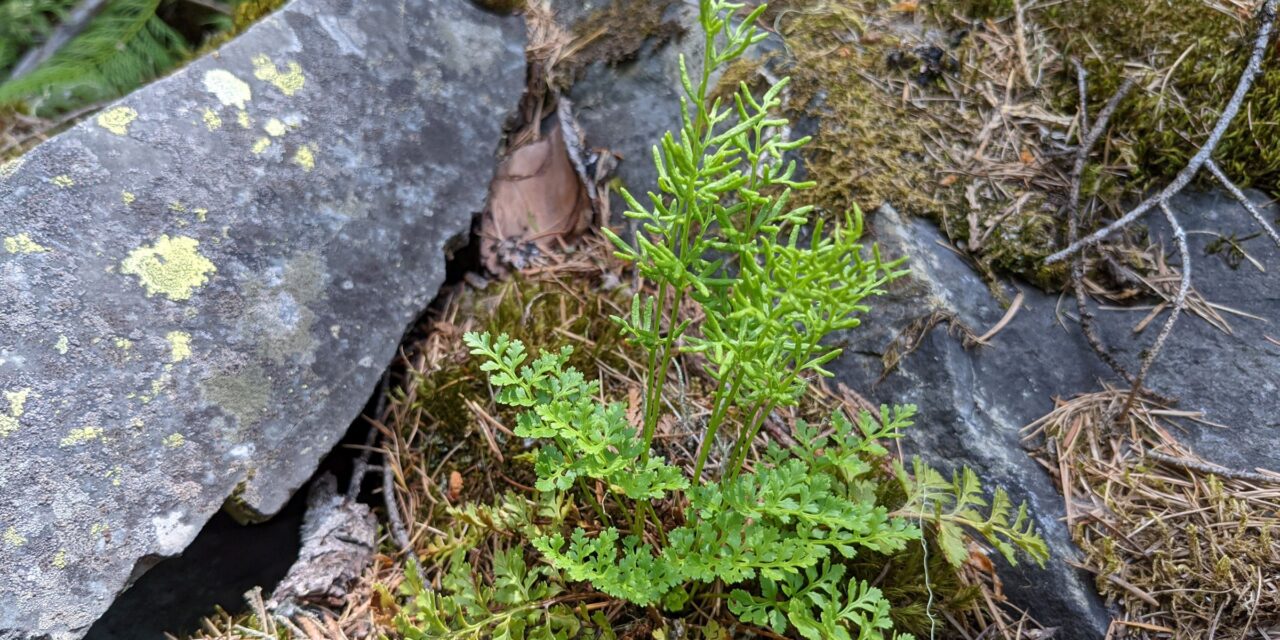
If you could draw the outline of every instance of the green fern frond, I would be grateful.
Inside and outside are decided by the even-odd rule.
[[[12,107],[25,105],[38,115],[50,115],[78,106],[115,98],[168,71],[184,60],[190,54],[185,39],[155,14],[161,0],[114,0],[78,35],[61,48],[47,61],[29,73],[0,84],[0,106]]]
[[[980,479],[966,466],[949,480],[917,457],[913,460],[913,473],[909,475],[900,463],[895,463],[895,470],[903,487],[908,493],[908,501],[897,513],[914,514],[934,524],[938,530],[937,541],[950,565],[960,566],[969,556],[965,541],[966,531],[976,532],[997,550],[1011,565],[1016,565],[1019,550],[1041,566],[1049,559],[1048,545],[1037,531],[1024,502],[1014,511],[1012,502],[1003,488],[996,488],[989,504],[985,498]]]
[[[0,0],[0,77],[4,77],[27,49],[43,40],[66,15],[75,4],[75,0]]]

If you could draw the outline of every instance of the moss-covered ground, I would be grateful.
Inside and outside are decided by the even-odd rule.
[[[811,119],[815,135],[806,166],[821,186],[811,194],[813,203],[835,213],[856,205],[868,211],[887,203],[907,213],[932,219],[989,274],[1016,274],[1050,290],[1065,284],[1065,270],[1043,266],[1043,258],[1064,246],[1069,167],[1079,132],[1077,75],[1071,60],[1078,59],[1088,71],[1089,112],[1097,113],[1126,74],[1138,78],[1138,88],[1122,105],[1082,179],[1086,228],[1101,226],[1148,190],[1164,185],[1199,147],[1233,90],[1253,37],[1253,0],[1074,0],[1066,2],[995,0],[780,0],[771,4],[766,24],[783,36],[794,63],[788,71],[794,81],[793,112]],[[1276,192],[1280,157],[1280,66],[1265,71],[1214,157],[1239,184]]]

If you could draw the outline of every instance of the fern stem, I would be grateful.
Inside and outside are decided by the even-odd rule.
[[[705,463],[714,444],[717,433],[727,414],[727,410],[734,402],[738,394],[737,392],[744,373],[739,367],[733,379],[723,378],[717,388],[713,397],[713,412],[708,421],[706,433],[699,448],[693,476],[693,482],[696,486],[700,480]]]

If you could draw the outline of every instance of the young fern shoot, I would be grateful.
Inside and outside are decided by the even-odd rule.
[[[709,97],[715,71],[737,59],[764,35],[752,25],[766,7],[760,6],[734,27],[728,19],[744,5],[718,0],[704,0],[698,5],[705,38],[702,63],[695,80],[681,57],[682,121],[678,136],[668,132],[653,150],[659,193],[649,192],[649,208],[624,190],[628,217],[640,222],[634,246],[606,229],[620,257],[635,264],[638,274],[652,284],[657,294],[635,296],[629,317],[617,318],[627,335],[647,352],[648,372],[641,439],[647,451],[659,418],[661,393],[673,358],[679,351],[704,354],[716,387],[705,437],[696,461],[694,480],[698,482],[719,429],[736,406],[743,421],[736,449],[724,472],[735,476],[759,428],[775,408],[794,404],[806,389],[805,374],[829,375],[822,367],[841,352],[822,343],[831,333],[858,326],[863,298],[881,293],[883,285],[906,272],[896,270],[902,261],[884,262],[873,246],[870,258],[863,257],[861,214],[856,209],[844,216],[844,224],[825,234],[821,220],[808,230],[813,207],[789,207],[793,193],[814,186],[796,179],[796,162],[785,157],[810,139],[785,140],[781,135],[789,121],[776,115],[787,80],[774,84],[758,99],[745,84],[739,86],[730,106]],[[680,317],[686,299],[695,302],[706,315],[697,331]]]

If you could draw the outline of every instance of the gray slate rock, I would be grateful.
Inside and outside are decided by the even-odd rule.
[[[229,497],[243,513],[266,515],[279,510],[356,417],[409,324],[433,297],[443,279],[445,257],[483,205],[503,122],[524,88],[523,28],[519,18],[494,16],[462,0],[296,0],[217,52],[135,93],[0,170],[0,610],[0,639],[79,638],[123,588],[160,558],[180,553]]]
[[[1080,335],[1072,299],[1062,300],[1062,318],[1056,311],[1060,298],[1021,284],[1024,306],[988,346],[967,351],[943,324],[930,331],[921,347],[880,383],[883,350],[903,327],[935,310],[949,312],[980,334],[996,324],[1005,313],[981,278],[959,255],[945,247],[945,240],[931,222],[905,219],[886,207],[873,217],[874,236],[888,256],[908,256],[912,275],[875,303],[866,324],[847,336],[848,350],[833,367],[838,379],[863,392],[875,403],[915,403],[921,408],[916,426],[908,432],[909,450],[946,469],[968,464],[987,481],[1007,487],[1015,498],[1028,500],[1055,557],[1044,571],[1028,564],[1002,571],[1006,593],[1043,623],[1060,627],[1060,638],[1102,638],[1110,618],[1093,590],[1093,575],[1072,570],[1064,563],[1078,555],[1064,524],[1062,497],[1046,473],[1020,447],[1019,429],[1053,409],[1053,398],[1097,390],[1102,380],[1115,380]],[[1277,436],[1276,385],[1280,379],[1280,347],[1264,339],[1280,315],[1280,255],[1258,238],[1245,246],[1268,267],[1264,275],[1246,264],[1235,271],[1204,249],[1214,236],[1191,234],[1195,286],[1210,300],[1261,316],[1271,322],[1229,318],[1236,332],[1231,337],[1190,316],[1183,316],[1150,379],[1151,387],[1181,400],[1179,408],[1204,411],[1208,419],[1229,426],[1226,430],[1186,422],[1182,439],[1206,459],[1237,468],[1280,467],[1274,443]],[[1246,211],[1220,194],[1187,195],[1174,202],[1189,230],[1208,230],[1242,237],[1253,232]],[[1135,340],[1131,329],[1147,312],[1096,311],[1097,325],[1120,359],[1131,366],[1154,336],[1155,326]],[[1153,235],[1173,251],[1167,228],[1153,221]]]

